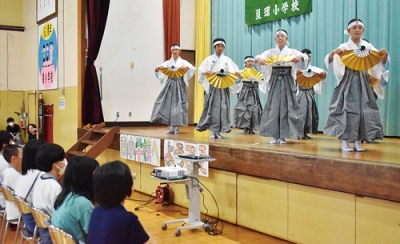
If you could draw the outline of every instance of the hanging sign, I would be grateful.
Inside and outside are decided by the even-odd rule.
[[[268,22],[291,17],[296,16],[307,13],[312,12],[312,0],[246,0],[245,5],[245,21],[248,26],[253,25],[260,24]]]

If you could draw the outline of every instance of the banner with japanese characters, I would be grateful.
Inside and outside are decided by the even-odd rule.
[[[312,0],[246,0],[245,5],[245,21],[248,26],[253,25],[260,24],[268,22],[291,17],[296,16],[303,14],[312,12]]]

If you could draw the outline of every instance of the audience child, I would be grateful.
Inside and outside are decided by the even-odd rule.
[[[36,163],[38,168],[41,172],[37,180],[33,189],[33,194],[32,198],[34,206],[42,210],[51,216],[54,208],[54,204],[57,197],[62,190],[57,178],[63,174],[67,166],[67,162],[65,158],[65,154],[64,149],[60,146],[56,144],[43,144],[39,149],[37,153],[36,159]],[[39,231],[42,244],[52,243],[49,234],[48,229],[40,228],[39,227]]]
[[[23,152],[21,146],[17,145],[9,144],[4,149],[3,155],[5,160],[9,163],[8,167],[4,171],[4,180],[3,184],[8,187],[14,190],[16,186],[16,183],[20,175],[22,162]],[[7,220],[15,220],[19,218],[20,214],[19,210],[15,202],[11,201],[6,201],[6,206]]]
[[[51,220],[52,224],[60,228],[65,230],[82,243],[87,243],[87,237],[89,229],[89,224],[93,208],[93,192],[92,181],[94,172],[99,165],[99,164],[95,159],[85,156],[76,156],[71,159],[65,172],[61,193],[58,196],[54,205],[54,209]]]
[[[21,129],[19,125],[14,123],[14,119],[11,117],[10,116],[7,120],[7,124],[6,131],[8,132],[12,135],[13,139],[14,140],[16,144],[20,145],[24,144],[22,143],[21,134]]]
[[[89,226],[89,243],[103,244],[116,243],[129,243],[133,244],[138,243],[142,244],[144,243],[148,244],[153,243],[134,213],[127,211],[123,205],[125,198],[131,196],[133,189],[133,179],[129,167],[121,161],[115,161],[105,164],[97,169],[93,177],[94,200],[98,204],[93,211]]]
[[[4,180],[4,172],[5,170],[8,166],[9,165],[7,161],[5,160],[3,155],[4,149],[7,145],[12,144],[14,143],[12,135],[8,132],[3,130],[0,130],[0,184],[2,184]],[[6,204],[3,193],[1,191],[0,193],[0,209],[5,209]]]
[[[14,190],[15,194],[23,199],[27,202],[31,204],[33,203],[32,197],[33,193],[33,188],[38,178],[41,171],[37,169],[36,162],[36,157],[38,149],[41,145],[45,144],[45,140],[38,140],[34,139],[29,141],[25,144],[23,148],[22,169],[21,174],[18,179]],[[22,214],[21,216],[24,222],[26,229],[33,233],[36,225],[35,221],[32,214]]]

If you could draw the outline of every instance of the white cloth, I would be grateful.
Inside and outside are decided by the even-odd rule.
[[[379,98],[383,100],[384,94],[384,87],[389,80],[387,65],[386,64],[391,61],[389,55],[385,64],[382,61],[367,71],[369,75],[380,80],[377,84],[374,85],[373,89]],[[339,55],[335,54],[333,58],[332,62],[329,62],[329,54],[327,54],[325,58],[325,64],[329,71],[333,72],[337,81],[337,84],[339,84],[343,78],[345,71],[345,65],[341,60]],[[349,38],[348,42],[341,44],[338,48],[345,50],[354,50],[360,48],[351,40],[353,39]],[[368,49],[378,51],[373,45],[366,41],[361,40],[359,46],[364,46]]]
[[[20,175],[17,181],[14,191],[16,195],[21,197],[21,198],[25,199],[26,196],[26,202],[32,203],[33,189],[30,192],[28,196],[27,197],[28,192],[32,185],[36,177],[40,172],[39,170],[35,169],[31,169],[24,175]]]
[[[214,53],[214,54],[207,57],[201,64],[198,68],[198,72],[199,82],[200,83],[202,84],[205,91],[208,95],[210,88],[210,84],[206,78],[203,74],[205,72],[209,71],[212,73],[218,72],[222,69],[226,72],[230,72],[234,73],[239,72],[239,68],[238,67],[230,58],[226,56],[222,53],[219,57]],[[230,85],[230,90],[233,94],[234,92],[234,88],[235,84],[234,83],[231,87]]]
[[[160,65],[158,66],[164,66],[162,67],[171,69],[173,67],[175,68],[171,70],[176,70],[181,67],[186,67],[190,68],[188,70],[183,77],[184,82],[187,87],[189,86],[188,82],[193,76],[195,74],[196,68],[187,61],[179,57],[176,61],[172,56],[171,59],[166,61]],[[165,81],[168,79],[168,76],[164,75],[161,71],[157,71],[159,72],[156,72],[156,76],[160,81],[160,82],[164,87],[166,83]]]
[[[281,67],[292,67],[291,72],[291,76],[293,77],[293,81],[296,82],[296,70],[299,69],[301,70],[306,68],[308,63],[308,56],[305,54],[295,49],[289,48],[286,44],[282,50],[278,47],[273,48],[265,51],[261,54],[256,56],[255,59],[256,61],[258,58],[265,59],[278,55],[282,55],[297,56],[301,55],[303,58],[300,62],[296,63],[291,62],[285,63],[282,64]],[[268,64],[264,65],[259,65],[257,62],[255,65],[258,70],[263,74],[264,80],[263,85],[264,83],[267,87],[267,92],[269,89],[269,82],[271,78],[272,70],[273,65]],[[266,89],[261,87],[260,87],[260,89]]]
[[[8,166],[4,171],[4,180],[3,184],[8,187],[14,190],[16,185],[16,183],[20,175],[20,174],[14,167],[10,166]],[[7,220],[19,219],[20,214],[19,210],[15,202],[11,201],[6,201],[6,206]]]
[[[48,173],[42,172],[37,180],[33,189],[33,205],[37,208],[43,210],[51,216],[54,209],[54,203],[58,195],[61,191],[61,187],[57,180],[52,176]]]
[[[4,171],[9,165],[7,161],[4,158],[2,154],[0,154],[0,183],[3,183],[4,175]],[[2,192],[0,192],[0,205],[3,207],[5,207],[6,202],[5,201],[4,196]]]

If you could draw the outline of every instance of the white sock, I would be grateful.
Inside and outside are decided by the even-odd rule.
[[[361,142],[359,141],[355,141],[354,145],[356,150],[359,151],[364,151],[365,149],[361,147],[360,143],[361,145]]]

